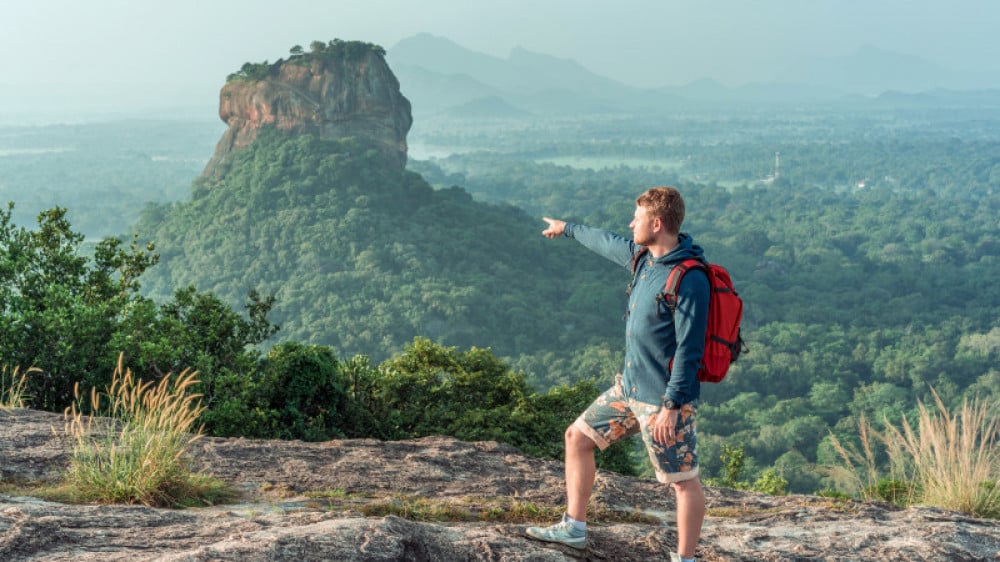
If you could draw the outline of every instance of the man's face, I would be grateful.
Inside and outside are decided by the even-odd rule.
[[[645,208],[637,205],[635,211],[633,219],[629,226],[633,233],[633,239],[635,243],[646,246],[655,241],[654,232],[654,224],[658,220],[653,218]]]

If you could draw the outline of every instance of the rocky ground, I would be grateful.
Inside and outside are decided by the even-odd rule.
[[[397,516],[365,515],[373,505],[410,504],[416,497],[473,512],[491,509],[509,513],[519,506],[561,507],[563,500],[561,463],[531,458],[510,447],[490,442],[472,443],[438,437],[398,442],[347,440],[316,443],[205,438],[196,444],[195,456],[202,470],[235,485],[243,494],[236,504],[179,510],[113,505],[65,505],[26,496],[0,495],[0,561],[125,560],[229,561],[394,560],[431,561],[488,560],[664,560],[675,543],[672,493],[654,481],[600,473],[593,504],[609,516],[591,524],[590,546],[583,551],[535,542],[523,536],[524,523],[462,521],[418,522]],[[802,495],[779,497],[714,488],[707,489],[709,511],[698,556],[700,561],[787,560],[1000,561],[1000,521],[982,520],[932,508],[900,509],[882,504],[847,502]],[[62,434],[63,416],[31,410],[0,412],[0,472],[5,482],[55,481],[67,462],[70,444]]]

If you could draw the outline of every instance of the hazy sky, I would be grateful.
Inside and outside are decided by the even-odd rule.
[[[166,98],[180,105],[215,105],[226,76],[246,62],[272,61],[287,56],[290,46],[334,38],[375,42],[389,49],[403,38],[424,32],[448,38],[465,47],[503,58],[515,47],[575,60],[590,70],[625,83],[645,87],[680,85],[706,76],[733,85],[774,77],[782,66],[808,57],[850,55],[864,45],[915,56],[956,71],[985,70],[1000,74],[1000,1],[992,0],[572,0],[24,0],[3,0],[3,17],[0,21],[0,101],[28,97],[37,105],[122,103],[138,107],[145,101],[161,105]]]

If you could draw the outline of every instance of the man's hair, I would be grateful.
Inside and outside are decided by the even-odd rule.
[[[679,191],[673,187],[652,187],[642,194],[636,199],[636,204],[649,212],[651,216],[660,218],[666,231],[671,234],[679,234],[685,215],[685,207],[683,199]]]

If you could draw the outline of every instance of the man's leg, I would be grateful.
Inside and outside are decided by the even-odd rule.
[[[547,527],[526,527],[526,534],[530,537],[540,540],[559,543],[575,548],[582,549],[586,547],[586,510],[593,487],[596,472],[594,454],[595,442],[573,423],[565,432],[565,468],[567,499],[567,511],[561,522]]]
[[[593,490],[596,475],[594,447],[604,449],[616,440],[628,437],[639,430],[638,422],[626,403],[622,401],[620,374],[614,386],[596,398],[583,414],[568,427],[564,433],[567,510],[561,522],[547,527],[526,527],[527,536],[540,540],[559,543],[579,549],[586,548],[586,514],[588,502]]]
[[[635,408],[642,427],[642,436],[655,470],[658,481],[672,484],[676,492],[678,552],[683,558],[692,559],[699,541],[704,517],[706,500],[698,475],[696,407],[692,404],[685,404],[681,408],[674,436],[665,443],[658,443],[652,438],[651,423],[660,410],[660,405],[638,404]]]
[[[685,558],[693,558],[700,536],[705,513],[705,496],[699,477],[687,480],[673,483],[676,492],[678,548],[678,553]]]
[[[587,506],[592,492],[596,473],[594,450],[596,443],[574,425],[570,425],[567,429],[564,436],[565,444],[565,470],[567,493],[567,513],[571,518],[582,522],[586,521]]]

